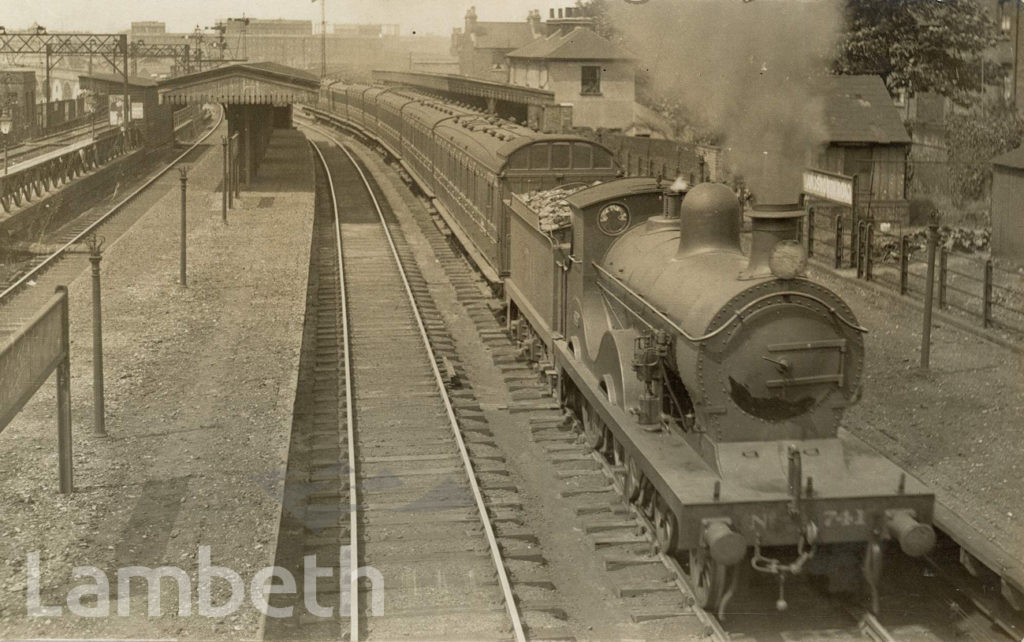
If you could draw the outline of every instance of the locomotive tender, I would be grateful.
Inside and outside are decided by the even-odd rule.
[[[720,183],[663,187],[659,178],[618,178],[610,151],[581,137],[545,135],[421,95],[383,87],[352,86],[331,90],[317,118],[353,125],[385,145],[437,206],[483,272],[502,278],[510,324],[523,352],[549,376],[570,422],[578,424],[588,443],[621,471],[623,490],[652,521],[660,549],[686,563],[699,605],[723,611],[736,587],[740,562],[780,578],[779,608],[786,608],[782,587],[786,576],[815,571],[845,580],[852,570],[839,562],[855,549],[877,612],[883,545],[892,540],[907,555],[922,556],[934,547],[933,496],[920,482],[840,428],[844,409],[859,399],[864,360],[864,330],[842,298],[804,275],[806,257],[796,240],[803,211],[798,204],[754,207],[749,253],[741,251],[741,209],[735,194]],[[571,220],[552,227],[518,195],[530,190],[603,180],[568,197]]]

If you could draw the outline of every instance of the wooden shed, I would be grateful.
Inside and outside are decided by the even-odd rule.
[[[1024,146],[996,157],[992,161],[991,212],[991,250],[993,257],[1009,260],[1024,265]]]
[[[128,90],[132,113],[131,120],[141,123],[140,130],[144,137],[144,144],[148,146],[157,146],[172,142],[174,134],[173,125],[173,106],[160,104],[155,80],[129,76],[128,81]],[[99,98],[98,109],[107,110],[107,96],[119,96],[123,94],[124,80],[120,75],[104,73],[95,73],[80,76],[80,89],[95,92]]]
[[[872,216],[875,220],[908,223],[908,202],[906,198],[907,167],[911,141],[894,103],[880,77],[873,75],[841,75],[831,77],[826,89],[824,105],[828,146],[817,160],[817,168],[849,176],[858,176],[858,216]]]

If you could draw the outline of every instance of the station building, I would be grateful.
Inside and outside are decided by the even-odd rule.
[[[160,104],[157,88],[157,82],[151,79],[128,76],[128,85],[131,119],[139,129],[143,137],[143,144],[153,147],[172,142],[174,137],[173,116],[173,106],[166,104]],[[106,111],[110,109],[110,96],[122,96],[124,89],[124,79],[121,75],[104,73],[95,73],[90,75],[81,75],[79,82],[81,89],[94,92],[98,97],[97,110]],[[110,124],[118,124],[123,118],[119,109],[112,112]]]
[[[546,37],[540,38],[508,54],[510,84],[553,91],[555,103],[572,106],[572,127],[625,129],[633,124],[635,99],[635,67],[632,56],[590,29],[576,25],[570,30],[561,29]]]
[[[132,22],[129,37],[130,42],[141,42],[149,45],[172,44],[190,44],[194,56],[196,49],[202,50],[201,59],[193,64],[193,71],[221,64],[220,60],[237,60],[268,61],[303,69],[318,68],[321,62],[321,36],[319,26],[308,20],[237,18],[227,18],[218,21],[213,30],[220,33],[168,32],[165,23],[158,21]],[[335,24],[330,26],[325,38],[328,61],[344,61],[345,66],[370,68],[380,60],[399,61],[400,57],[398,52],[399,24],[377,24],[351,25]],[[139,67],[150,73],[181,73],[181,70],[169,70],[170,61],[141,59]]]

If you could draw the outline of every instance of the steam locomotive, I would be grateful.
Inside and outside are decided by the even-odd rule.
[[[834,562],[855,548],[877,613],[883,546],[897,545],[908,556],[924,556],[936,544],[932,521],[934,495],[921,483],[839,427],[845,409],[858,400],[864,364],[864,329],[840,296],[805,276],[806,256],[798,239],[803,210],[799,203],[754,206],[749,252],[741,251],[742,208],[732,190],[718,183],[686,184],[680,179],[666,189],[659,178],[619,178],[609,150],[580,137],[542,134],[413,92],[375,87],[331,89],[326,110],[310,110],[317,118],[357,129],[383,143],[433,201],[484,272],[500,278],[508,308],[508,325],[522,352],[547,374],[567,414],[589,443],[621,472],[623,492],[651,520],[660,550],[686,564],[698,604],[723,611],[737,587],[738,565],[746,560],[755,570],[779,577],[779,609],[786,607],[782,586],[787,576],[809,572],[850,574],[850,569]],[[524,192],[577,182],[598,182],[565,198],[571,214],[553,223],[521,196]]]

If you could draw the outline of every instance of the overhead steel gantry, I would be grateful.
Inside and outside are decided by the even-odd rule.
[[[138,60],[146,58],[170,58],[180,73],[190,73],[192,69],[190,52],[191,48],[189,44],[149,44],[140,39],[129,42],[129,48],[132,61],[132,75],[138,76]]]
[[[50,74],[55,65],[65,56],[97,55],[109,62],[115,74],[120,73],[123,79],[123,122],[126,128],[130,120],[130,107],[128,103],[128,59],[129,51],[127,34],[46,33],[45,29],[39,28],[33,33],[7,33],[6,30],[0,31],[0,54],[21,54],[46,55],[46,103],[51,102],[51,91]]]

